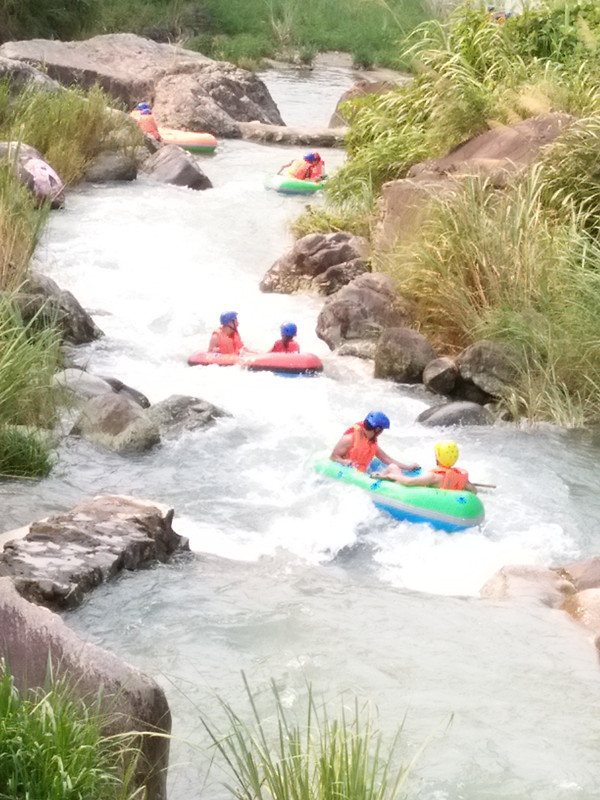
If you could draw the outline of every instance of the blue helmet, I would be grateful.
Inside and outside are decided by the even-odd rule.
[[[237,312],[223,312],[220,317],[220,325],[225,326],[233,322],[237,322]]]
[[[281,325],[280,330],[282,336],[292,337],[296,336],[297,332],[297,327],[295,323],[290,322],[286,322]]]
[[[312,163],[320,160],[320,158],[319,154],[315,152],[312,152],[307,154],[303,157],[305,161]]]
[[[390,428],[390,420],[383,412],[379,411],[370,411],[367,415],[364,421],[372,429],[378,427],[385,429]]]
[[[144,103],[140,103],[135,107],[139,110],[142,111],[146,110],[150,110],[150,106],[146,103],[142,102]]]

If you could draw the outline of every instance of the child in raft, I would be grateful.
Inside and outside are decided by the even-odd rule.
[[[459,456],[458,446],[454,441],[444,440],[435,444],[436,467],[419,475],[407,475],[395,464],[389,464],[383,472],[373,474],[374,477],[392,480],[407,486],[421,486],[453,490],[464,490],[476,493],[476,488],[469,480],[468,472],[463,469],[454,466]]]

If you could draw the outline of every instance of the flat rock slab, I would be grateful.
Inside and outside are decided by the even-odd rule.
[[[6,542],[0,557],[0,576],[11,577],[17,590],[26,599],[55,610],[76,607],[82,602],[85,594],[103,582],[116,576],[120,571],[141,569],[157,562],[165,562],[173,553],[189,550],[188,540],[174,532],[171,526],[174,511],[166,506],[127,496],[105,495],[82,502],[70,511],[31,524],[24,536],[23,529],[14,532],[15,539],[8,534],[1,535]]]

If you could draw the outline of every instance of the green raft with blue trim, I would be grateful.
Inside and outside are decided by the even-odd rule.
[[[300,195],[313,194],[322,189],[324,185],[324,181],[318,182],[294,178],[288,175],[282,174],[276,174],[268,177],[265,182],[266,188],[271,189],[284,194],[302,194]]]
[[[484,521],[485,515],[482,501],[476,494],[463,490],[458,491],[417,486],[405,486],[396,482],[374,478],[349,466],[345,466],[328,458],[317,458],[312,463],[314,470],[325,477],[341,481],[367,491],[375,505],[397,519],[428,523],[438,529],[448,532],[453,532],[480,525]]]

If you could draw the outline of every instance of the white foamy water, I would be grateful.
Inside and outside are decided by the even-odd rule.
[[[358,490],[319,479],[305,465],[313,455],[328,452],[346,427],[377,407],[393,420],[381,443],[390,454],[429,465],[439,432],[415,423],[416,416],[435,400],[422,389],[373,380],[371,363],[332,355],[314,332],[322,297],[262,295],[257,282],[293,241],[285,225],[301,210],[307,198],[284,197],[263,188],[264,178],[298,151],[229,140],[201,162],[215,188],[201,193],[140,180],[128,185],[90,187],[70,193],[65,210],[52,215],[49,231],[38,252],[47,273],[91,310],[106,337],[78,351],[78,362],[97,374],[117,377],[157,402],[173,394],[190,394],[213,402],[231,414],[206,431],[185,434],[142,456],[122,458],[73,439],[63,443],[54,473],[38,486],[2,485],[5,530],[69,507],[83,497],[106,492],[127,493],[170,504],[175,510],[174,530],[189,537],[194,556],[141,573],[128,574],[92,593],[82,608],[64,617],[80,633],[142,668],[165,687],[175,720],[169,800],[222,796],[216,772],[205,779],[210,756],[197,709],[217,714],[216,693],[245,713],[241,669],[259,694],[259,705],[270,712],[269,680],[274,679],[292,708],[301,707],[309,681],[316,695],[335,702],[345,691],[379,708],[379,725],[389,734],[406,715],[404,736],[407,758],[431,738],[413,773],[412,795],[433,800],[572,800],[597,798],[600,770],[597,656],[585,633],[563,613],[528,604],[481,600],[478,589],[504,564],[554,565],[594,554],[600,509],[594,477],[599,448],[591,436],[504,426],[456,431],[462,461],[475,481],[498,485],[483,495],[487,518],[482,528],[450,535],[384,516]],[[271,346],[284,319],[297,322],[302,349],[322,356],[326,371],[318,378],[287,378],[229,368],[187,366],[187,355],[205,348],[223,310],[238,310],[243,341],[257,351]],[[327,120],[342,89],[338,70],[329,82],[324,72],[310,76],[314,120]],[[307,93],[305,82],[275,76],[296,112]],[[320,150],[330,170],[342,163],[342,152]]]

